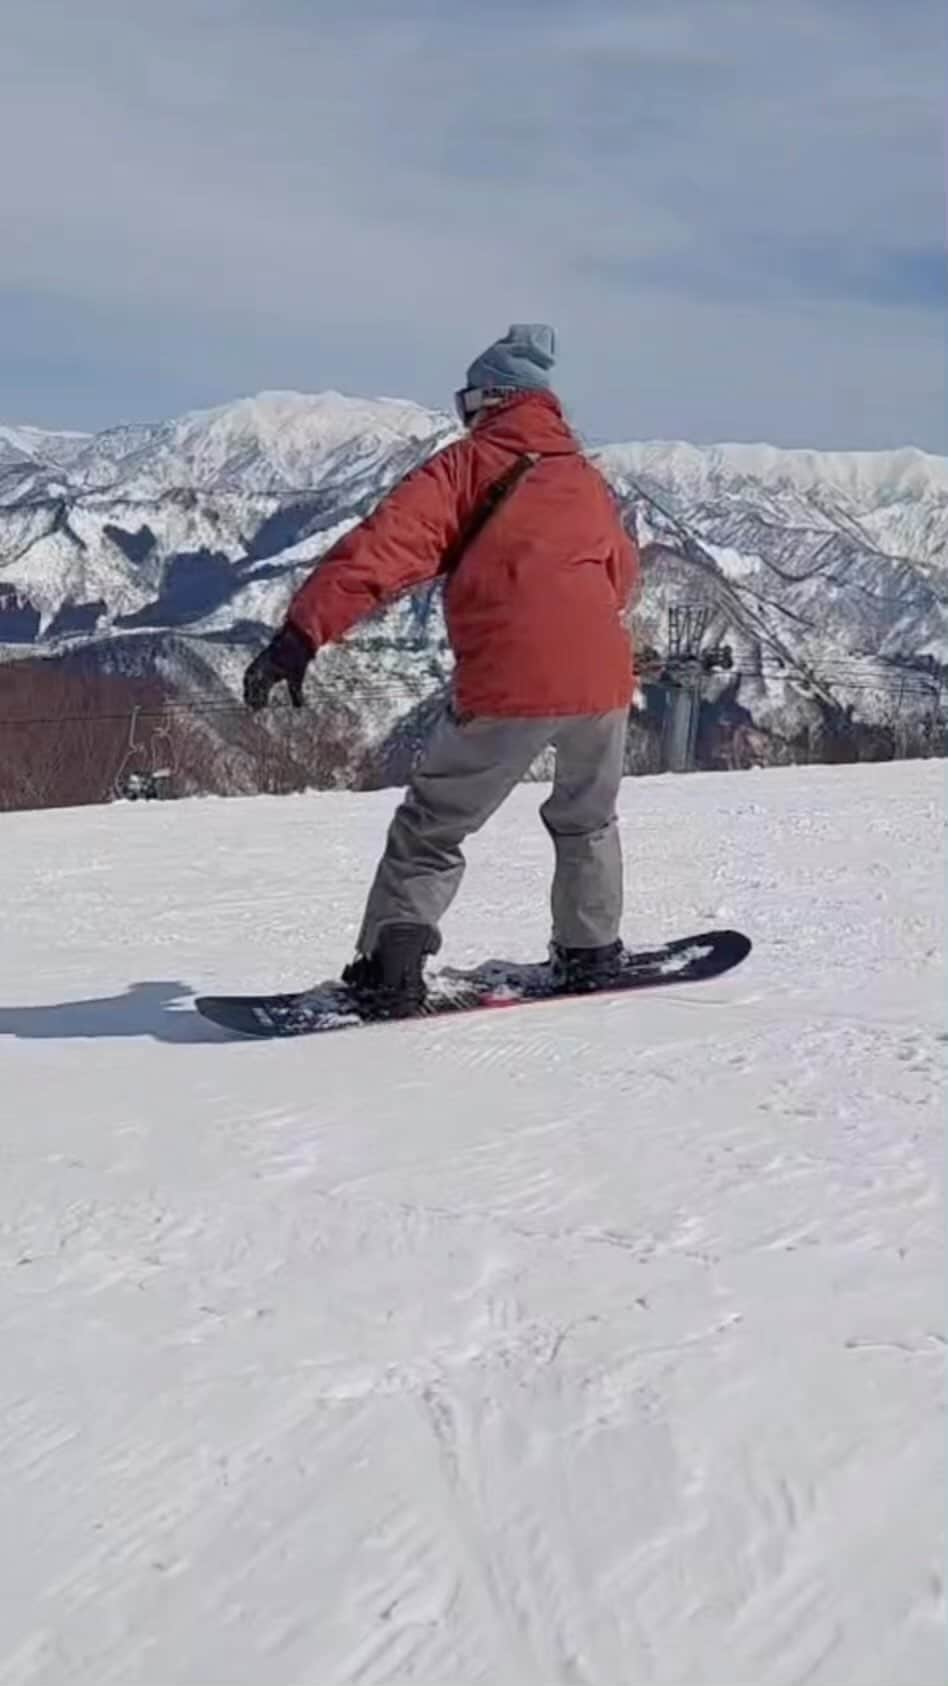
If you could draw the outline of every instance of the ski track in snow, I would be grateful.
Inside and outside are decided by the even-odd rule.
[[[933,1686],[943,1678],[939,1400],[945,1343],[937,1140],[943,1077],[941,882],[943,764],[922,763],[627,781],[622,798],[630,941],[648,941],[717,923],[748,929],[756,950],[739,972],[704,986],[277,1044],[230,1042],[186,1009],[190,991],[303,985],[345,960],[394,792],[0,815],[8,898],[0,963],[0,1552],[0,1682],[14,1686],[373,1686],[410,1680],[440,1686]],[[470,849],[471,873],[446,927],[446,962],[543,953],[548,846],[534,813],[543,791],[525,786]]]

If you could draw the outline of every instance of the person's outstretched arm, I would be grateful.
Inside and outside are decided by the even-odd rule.
[[[392,490],[371,516],[351,531],[324,557],[293,597],[287,615],[288,622],[309,639],[314,648],[341,638],[352,625],[409,589],[436,577],[444,552],[455,541],[467,513],[470,442],[465,438],[446,448],[408,476]]]
[[[302,684],[308,664],[320,646],[340,639],[350,627],[405,591],[434,578],[446,551],[451,547],[470,514],[472,469],[470,440],[465,438],[442,450],[400,482],[368,518],[353,529],[321,559],[291,600],[284,625],[249,666],[244,678],[244,698],[250,709],[264,708],[275,685],[285,681],[294,707],[302,705]]]

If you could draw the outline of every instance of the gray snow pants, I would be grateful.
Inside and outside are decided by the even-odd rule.
[[[370,892],[357,947],[361,953],[371,953],[382,926],[395,922],[428,925],[435,931],[461,885],[465,864],[460,845],[492,816],[544,749],[552,744],[556,753],[555,784],[539,813],[556,849],[551,899],[553,940],[569,948],[603,947],[618,937],[623,895],[623,868],[615,812],[626,734],[627,710],[603,714],[563,717],[458,720],[450,711],[442,718],[390,826],[385,851]]]

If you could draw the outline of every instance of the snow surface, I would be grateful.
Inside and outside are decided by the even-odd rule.
[[[6,1686],[331,1686],[342,1682],[514,1686],[933,1686],[942,1680],[939,1401],[944,1343],[937,1149],[942,1064],[940,886],[943,765],[903,764],[628,781],[621,800],[631,939],[733,922],[755,937],[755,954],[737,974],[706,986],[272,1044],[231,1043],[188,1010],[190,990],[302,984],[344,961],[393,796],[344,794],[0,815],[8,899],[0,964],[1,1105],[0,1678]],[[541,952],[549,849],[534,812],[543,792],[524,786],[471,849],[471,874],[445,929],[448,961]]]

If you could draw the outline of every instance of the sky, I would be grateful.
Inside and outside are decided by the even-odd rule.
[[[0,420],[87,429],[165,416],[274,387],[394,395],[445,408],[474,355],[515,320],[549,320],[559,335],[558,389],[586,439],[756,440],[827,448],[946,447],[940,0],[412,0],[0,0]]]

